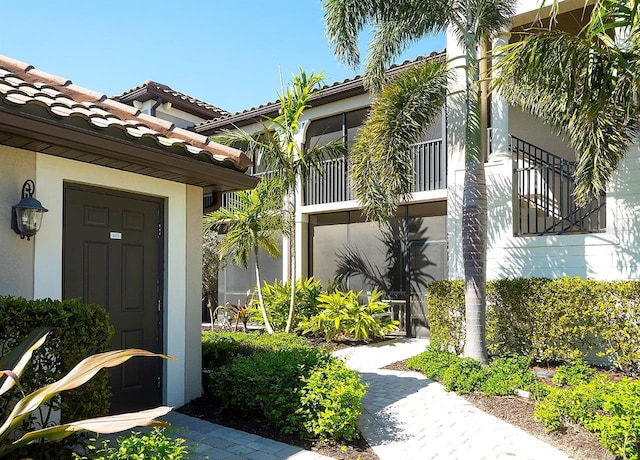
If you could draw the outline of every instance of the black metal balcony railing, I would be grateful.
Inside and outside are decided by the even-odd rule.
[[[342,202],[354,199],[353,192],[349,175],[347,159],[343,157],[325,161],[322,170],[313,173],[308,179],[304,187],[304,206]],[[415,144],[412,149],[414,157],[414,168],[415,172],[413,192],[429,191],[433,190],[446,189],[446,155],[442,146],[442,139]]]
[[[574,178],[575,162],[567,160],[517,138],[512,136],[510,140],[510,149],[514,156],[515,163],[514,176],[517,199],[515,206],[515,234],[519,236],[530,236],[537,235],[604,232],[606,228],[606,197],[604,193],[592,199],[584,205],[578,205],[574,197]]]
[[[307,180],[304,187],[304,195],[303,199],[304,205],[312,205],[323,204],[347,201],[354,199],[350,178],[348,172],[348,165],[347,158],[343,157],[342,158],[327,160],[324,162],[322,170],[314,171]]]

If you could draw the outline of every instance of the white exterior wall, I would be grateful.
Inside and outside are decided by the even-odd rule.
[[[605,280],[640,279],[639,267],[640,263],[640,201],[640,149],[636,146],[626,155],[607,192],[607,227],[605,233],[573,235],[556,235],[529,237],[514,237],[512,214],[501,209],[500,196],[507,193],[502,186],[510,169],[510,165],[488,169],[489,233],[487,274],[489,279],[540,276],[555,278],[566,276],[575,276]],[[463,274],[459,272],[453,275],[459,278]]]
[[[0,164],[2,165],[3,177],[0,183],[0,258],[3,262],[0,266],[0,295],[8,295],[24,297],[28,299],[33,299],[33,280],[34,248],[36,237],[30,240],[22,239],[10,228],[11,216],[11,206],[18,204],[21,198],[21,192],[23,184],[27,179],[35,180],[36,164],[36,153],[6,146],[0,146]],[[46,203],[46,198],[36,181],[35,197]],[[48,227],[48,212],[43,217],[43,228]]]
[[[454,69],[455,78],[450,83],[449,92],[456,95],[448,98],[446,102],[447,115],[446,120],[447,128],[446,143],[448,167],[447,176],[447,224],[449,256],[448,261],[449,279],[459,279],[463,277],[461,227],[462,213],[462,195],[464,179],[465,151],[465,121],[466,111],[462,91],[465,86],[465,77],[464,70],[459,67],[462,63],[460,58],[464,53],[450,28],[447,32],[447,60]]]
[[[63,182],[71,182],[165,198],[164,335],[164,353],[176,357],[179,361],[164,361],[164,405],[179,406],[200,395],[200,360],[201,348],[192,344],[195,324],[200,325],[200,302],[201,281],[194,263],[201,267],[201,221],[195,218],[195,208],[201,209],[202,193],[195,187],[42,154],[37,154],[35,179],[38,198],[49,211],[44,217],[42,229],[35,238],[35,257],[33,298],[50,297],[56,299],[62,299]],[[195,296],[198,302],[193,305]]]
[[[540,276],[554,278],[573,276],[606,280],[629,279],[640,279],[640,199],[640,147],[634,146],[621,163],[607,190],[607,232],[594,234],[514,237],[513,186],[513,161],[510,155],[495,155],[486,164],[488,219],[487,279]],[[454,101],[448,100],[448,134],[447,145],[449,158],[448,185],[449,279],[460,279],[464,277],[461,250],[461,214],[464,171],[464,112]],[[510,106],[506,111],[510,133],[526,141],[566,158],[575,159],[575,153],[566,141],[552,134],[550,129],[540,121]],[[514,25],[530,21],[540,12],[538,0],[525,0],[520,2]],[[447,37],[448,60],[461,54],[455,38],[449,33]],[[561,1],[561,11],[581,7],[585,2]],[[460,90],[462,72],[458,70],[458,80],[450,87],[450,92]]]

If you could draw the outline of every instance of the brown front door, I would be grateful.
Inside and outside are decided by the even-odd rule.
[[[64,190],[63,243],[63,298],[81,298],[83,302],[103,305],[108,311],[116,332],[110,345],[112,349],[139,348],[157,352],[162,350],[161,336],[162,262],[162,199],[76,185],[66,184]],[[161,379],[162,363],[160,359],[137,357],[111,370],[112,402],[111,413],[119,413],[154,407],[162,403]]]

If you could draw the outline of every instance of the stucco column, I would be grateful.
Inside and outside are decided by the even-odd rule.
[[[496,92],[492,92],[491,104],[492,152],[486,165],[488,218],[487,237],[487,279],[494,279],[501,276],[499,272],[499,261],[501,257],[512,243],[514,219],[513,158],[510,149],[509,116],[509,107],[507,101]],[[493,50],[508,44],[510,35],[508,32],[501,32],[493,39]],[[493,57],[494,67],[500,57]],[[497,77],[498,73],[494,69],[492,77]]]
[[[507,102],[501,95],[494,91],[491,96],[491,144],[490,161],[501,160],[505,158],[511,159],[509,131],[509,107]],[[493,41],[493,49],[494,51],[500,47],[507,45],[509,43],[510,33],[506,31],[498,33]],[[497,56],[493,56],[493,72],[492,77],[495,78],[499,76],[499,72],[495,68],[495,64],[501,59]]]

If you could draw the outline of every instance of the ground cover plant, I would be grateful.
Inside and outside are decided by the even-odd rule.
[[[204,385],[207,395],[215,400],[220,411],[239,411],[249,413],[275,427],[283,433],[293,433],[303,436],[335,441],[354,439],[358,434],[355,426],[362,409],[361,400],[367,390],[357,373],[347,368],[343,362],[333,357],[325,350],[308,344],[305,339],[289,334],[278,334],[270,335],[216,332],[205,332],[203,336],[203,366],[205,370]]]
[[[431,346],[424,352],[407,360],[406,367],[423,372],[428,377],[441,381],[447,390],[465,394],[476,391],[488,396],[513,396],[520,390],[526,391],[535,402],[534,419],[544,424],[547,432],[558,432],[577,424],[592,432],[603,446],[617,458],[638,460],[640,453],[640,381],[626,377],[618,381],[613,380],[606,374],[598,372],[583,361],[573,361],[558,367],[551,381],[546,383],[536,378],[530,369],[530,360],[526,357],[497,358],[484,368],[479,361],[466,358],[461,358],[440,346]]]
[[[194,453],[191,446],[187,445],[185,439],[175,436],[174,432],[169,432],[164,428],[154,427],[150,433],[146,434],[137,431],[133,431],[124,436],[117,437],[115,441],[116,446],[112,446],[108,439],[96,440],[96,444],[89,445],[90,456],[86,457],[77,455],[73,456],[75,460],[142,460],[149,459],[180,460],[188,458]]]

